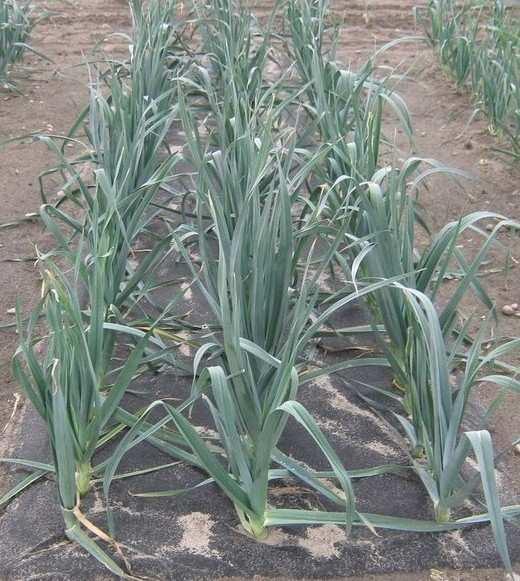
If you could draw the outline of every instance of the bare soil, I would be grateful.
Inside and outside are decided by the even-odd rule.
[[[426,44],[417,40],[398,45],[380,57],[378,63],[383,67],[397,67],[409,77],[398,86],[412,114],[415,130],[415,150],[424,157],[430,157],[470,173],[474,178],[457,183],[436,178],[420,199],[435,230],[465,213],[479,209],[491,210],[519,219],[520,185],[520,166],[514,167],[508,159],[493,149],[505,145],[489,133],[485,119],[480,114],[467,125],[476,107],[470,95],[456,87]],[[0,93],[0,141],[34,132],[61,134],[69,129],[87,99],[87,58],[96,43],[106,38],[105,49],[117,56],[123,48],[123,42],[110,34],[129,29],[129,12],[126,2],[120,0],[34,1],[37,7],[55,13],[35,28],[31,44],[54,62],[49,63],[29,54],[24,63],[35,70],[28,78],[18,80],[21,95]],[[334,9],[346,17],[346,27],[341,39],[339,56],[347,63],[357,64],[386,42],[405,36],[423,36],[423,30],[416,28],[413,14],[414,0],[370,0],[351,2],[336,0]],[[12,311],[18,299],[26,312],[39,299],[40,283],[34,263],[35,247],[44,248],[50,242],[37,222],[27,222],[15,227],[0,229],[0,323],[10,324],[15,320]],[[0,149],[0,224],[20,219],[37,210],[41,202],[37,176],[56,161],[44,144],[32,144],[25,140]],[[502,316],[502,305],[520,301],[520,278],[516,258],[520,259],[520,240],[511,233],[503,233],[499,239],[512,250],[511,269],[507,272],[492,272],[503,267],[503,255],[495,254],[485,281],[499,311],[500,333],[506,336],[520,336],[520,318]],[[0,329],[0,435],[8,422],[16,421],[17,387],[10,374],[10,360],[16,346],[16,332]],[[518,429],[519,403],[512,397],[497,416],[493,429],[498,448],[504,447],[520,433]],[[430,571],[421,575],[384,577],[389,580],[436,580],[500,579],[499,571],[476,571],[457,573]],[[501,468],[517,498],[520,491],[520,457],[509,453]],[[410,153],[396,124],[395,137],[404,158]],[[270,2],[258,6],[255,1],[255,8],[264,15],[270,12]],[[478,239],[464,240],[465,248],[474,252]],[[467,312],[480,311],[476,301],[468,301]],[[490,398],[489,390],[482,389],[482,402]]]

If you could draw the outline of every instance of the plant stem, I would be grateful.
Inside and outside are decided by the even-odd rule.
[[[92,468],[90,462],[88,461],[78,465],[76,472],[76,481],[78,493],[82,498],[89,492],[91,483]]]
[[[266,539],[269,533],[268,529],[265,525],[265,515],[255,515],[247,514],[241,509],[235,505],[236,510],[239,517],[242,525],[246,531],[250,534],[257,540],[261,540]]]

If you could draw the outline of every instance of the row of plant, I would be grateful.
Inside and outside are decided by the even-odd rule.
[[[42,300],[31,316],[27,328],[18,315],[21,342],[13,363],[14,374],[47,426],[53,462],[48,465],[32,464],[38,470],[22,483],[22,487],[49,472],[54,474],[68,538],[76,541],[118,574],[125,574],[86,533],[93,530],[103,540],[109,539],[81,513],[81,500],[90,490],[94,479],[103,474],[104,464],[94,463],[96,451],[108,441],[114,414],[132,378],[143,361],[145,340],[139,342],[121,369],[114,370],[113,360],[117,342],[117,333],[106,325],[123,322],[131,297],[138,292],[146,275],[161,257],[160,251],[169,241],[159,241],[143,261],[132,270],[130,259],[137,237],[144,232],[153,216],[149,207],[160,188],[171,176],[179,156],[163,155],[165,139],[173,119],[177,88],[171,63],[179,64],[173,52],[178,32],[175,27],[175,2],[155,2],[145,13],[140,2],[132,2],[133,31],[131,59],[126,67],[113,67],[101,76],[92,72],[89,106],[69,136],[62,141],[43,135],[34,137],[47,143],[58,157],[59,165],[51,171],[61,173],[66,180],[63,189],[65,196],[59,205],[43,204],[41,211],[42,220],[56,240],[56,249],[39,257],[43,279]],[[42,356],[35,336],[37,323],[42,314],[47,328]],[[64,154],[66,143],[74,144],[86,151],[69,161]],[[87,143],[80,142],[73,134],[80,126],[84,127]],[[63,209],[67,201],[72,208],[69,214]],[[2,500],[7,501],[18,488]]]
[[[519,22],[514,3],[508,6],[503,0],[496,0],[492,3],[471,0],[461,3],[450,0],[431,0],[427,8],[425,21],[426,31],[430,40],[438,49],[441,61],[451,72],[460,86],[469,85],[477,100],[477,110],[483,111],[489,119],[491,132],[503,135],[511,144],[511,151],[507,151],[516,157],[520,156],[520,43]]]
[[[416,239],[417,229],[425,224],[418,214],[415,193],[424,178],[439,171],[450,172],[430,160],[410,159],[401,168],[380,166],[378,155],[383,104],[390,103],[408,130],[409,121],[397,95],[370,80],[370,62],[360,76],[338,69],[331,54],[328,60],[324,55],[325,3],[301,4],[295,3],[290,14],[294,47],[301,76],[309,84],[310,100],[318,113],[317,122],[323,140],[333,145],[328,166],[341,172],[329,174],[329,183],[350,176],[344,183],[340,207],[334,198],[330,209],[336,219],[346,216],[354,241],[346,270],[352,274],[352,264],[359,260],[359,269],[367,279],[397,281],[369,294],[367,302],[376,323],[382,323],[386,334],[381,344],[401,394],[393,390],[384,393],[393,401],[398,401],[403,411],[397,417],[409,440],[413,465],[433,502],[437,522],[450,522],[450,513],[462,504],[476,483],[475,477],[468,482],[462,476],[463,466],[472,447],[479,461],[489,514],[497,501],[493,472],[493,455],[489,433],[485,430],[464,433],[462,429],[466,406],[478,380],[495,382],[499,388],[516,386],[516,382],[503,376],[481,377],[480,373],[488,363],[518,347],[518,340],[510,341],[484,354],[483,345],[490,327],[484,326],[468,351],[462,349],[471,320],[463,323],[458,308],[470,287],[492,312],[492,305],[478,279],[478,271],[500,229],[506,225],[519,226],[500,216],[486,212],[473,213],[447,225],[438,232],[430,234],[431,242],[420,247]],[[497,223],[491,234],[484,235],[480,251],[469,263],[457,247],[466,229],[473,230],[482,219],[496,219]],[[435,308],[444,278],[454,263],[459,269],[460,281],[440,310]],[[491,517],[499,548],[506,564],[508,560],[502,526],[495,517]],[[352,140],[346,147],[343,131],[349,121],[354,124]],[[450,376],[458,371],[456,389],[450,385]],[[362,107],[356,104],[360,94],[365,96]],[[495,409],[495,402],[489,407],[489,414]]]
[[[499,389],[487,415],[491,415],[506,391],[517,391],[520,385],[511,375],[482,374],[518,345],[518,339],[490,347],[488,325],[472,340],[458,307],[468,292],[474,292],[492,313],[492,305],[480,283],[479,269],[502,227],[518,225],[490,212],[474,213],[444,227],[425,244],[417,243],[417,229],[426,225],[417,205],[417,191],[428,175],[447,170],[430,160],[411,158],[400,167],[384,165],[382,152],[392,150],[382,131],[385,112],[390,106],[410,134],[413,128],[405,104],[391,85],[393,79],[376,80],[372,61],[357,72],[344,69],[334,58],[334,30],[328,29],[328,1],[293,0],[284,16],[291,31],[287,52],[295,65],[272,80],[266,70],[276,46],[270,24],[263,31],[248,10],[231,0],[195,3],[191,19],[201,40],[200,51],[186,52],[174,0],[152,2],[144,13],[137,2],[131,2],[134,24],[130,63],[92,77],[90,105],[65,141],[84,146],[75,135],[84,126],[86,135],[85,154],[68,161],[61,143],[40,135],[58,155],[65,195],[58,205],[44,204],[41,217],[58,242],[54,251],[40,257],[44,280],[44,298],[25,329],[19,316],[21,344],[13,362],[16,376],[47,425],[52,453],[51,464],[12,460],[35,470],[0,500],[5,503],[34,481],[54,474],[68,534],[119,576],[126,572],[96,541],[108,542],[121,557],[109,495],[124,455],[145,439],[161,450],[202,470],[201,486],[214,482],[233,504],[244,529],[255,538],[263,538],[273,526],[329,523],[422,532],[446,531],[489,521],[505,567],[511,571],[504,522],[520,514],[520,506],[501,507],[495,481],[493,448],[488,430],[464,431],[462,427],[469,398],[478,382],[494,383]],[[373,466],[349,471],[298,396],[300,386],[322,375],[375,364],[391,368],[395,387],[362,394],[368,405],[389,406],[385,421],[393,422],[409,440],[410,464]],[[432,521],[358,512],[355,479],[413,468],[434,505]],[[158,400],[136,415],[126,409],[123,397],[133,379],[158,362],[187,370],[175,351],[184,340],[199,347],[193,359],[192,391],[181,405]],[[214,317],[202,326],[174,313],[184,291],[171,290],[171,302],[161,308],[154,300],[154,273],[163,260],[172,256],[186,264]],[[377,338],[382,354],[325,365],[310,360],[308,348],[324,334],[350,334],[362,330]],[[323,496],[337,510],[308,510],[270,506],[270,482],[293,477]],[[315,471],[286,454],[279,444],[290,416],[306,430],[331,465],[329,471]],[[109,534],[92,524],[81,511],[81,499],[99,481],[106,496]],[[364,328],[332,329],[329,319],[350,304],[363,301],[373,322]],[[188,412],[196,406],[207,406],[219,440],[204,438]],[[469,260],[457,244],[467,230],[484,237],[480,251]],[[180,159],[191,166],[192,183],[183,191],[170,187]],[[445,275],[455,269],[459,281],[441,309],[438,305]],[[459,509],[478,493],[482,483],[485,512],[466,514]],[[168,150],[171,132],[181,129],[186,137],[182,155]],[[160,198],[168,192],[183,208],[176,221]],[[336,290],[326,293],[321,284],[324,272],[336,272]],[[136,244],[144,239],[155,241],[142,258],[136,261]],[[120,438],[106,460],[97,461],[98,449]],[[464,465],[473,452],[479,469],[468,476]],[[42,341],[35,328],[42,314],[48,330]],[[477,224],[497,220],[494,232],[483,232]],[[152,420],[161,409],[162,420]]]
[[[0,2],[0,88],[4,88],[12,90],[15,86],[12,73],[13,66],[21,60],[26,50],[35,52],[28,43],[29,36],[35,24],[43,15],[37,18],[30,1],[2,0]]]

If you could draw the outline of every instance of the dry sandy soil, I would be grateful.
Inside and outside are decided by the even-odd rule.
[[[421,156],[433,158],[471,173],[474,179],[456,185],[444,179],[435,180],[421,198],[428,216],[435,229],[467,212],[479,209],[489,209],[519,219],[520,183],[520,168],[511,166],[509,161],[492,150],[500,143],[488,133],[485,120],[478,117],[468,126],[474,107],[470,96],[459,90],[439,67],[433,54],[426,44],[417,41],[399,45],[381,57],[378,64],[384,67],[397,67],[401,73],[408,72],[409,78],[400,84],[400,90],[412,114],[415,128],[415,149]],[[35,1],[36,7],[55,13],[33,31],[32,45],[54,61],[49,64],[29,54],[24,63],[35,70],[29,77],[18,81],[22,96],[0,92],[0,141],[35,131],[60,134],[70,127],[87,98],[87,58],[95,43],[106,38],[108,53],[118,54],[122,49],[121,41],[109,34],[129,29],[129,15],[126,3],[120,0]],[[344,61],[356,64],[384,43],[400,37],[422,35],[421,30],[414,27],[413,0],[368,0],[354,3],[336,0],[335,9],[346,16],[346,27],[341,39],[340,56]],[[0,306],[0,323],[13,323],[12,310],[18,299],[26,311],[39,297],[39,279],[32,260],[36,246],[43,249],[48,242],[39,224],[30,222],[11,228],[0,228],[0,286],[2,290]],[[38,175],[55,161],[52,154],[41,144],[16,143],[0,150],[0,224],[23,218],[28,213],[37,211],[40,203]],[[17,387],[10,374],[10,359],[16,346],[16,334],[11,330],[1,330],[0,335],[0,436],[7,422],[16,421]],[[506,303],[519,302],[519,268],[515,266],[508,272],[491,272],[485,279],[499,310]],[[513,400],[499,413],[495,435],[499,447],[504,446],[517,434],[519,403]],[[444,573],[432,571],[420,576],[395,576],[387,579],[496,579],[501,577],[499,572]],[[499,313],[501,334],[518,337],[520,329],[520,318],[508,318]],[[520,245],[512,234],[503,234],[501,241],[511,246],[513,257],[520,259]],[[511,454],[506,464],[513,474],[520,475],[520,457]],[[254,6],[260,14],[269,12],[269,6],[255,2]],[[498,256],[488,270],[499,270],[502,264]],[[395,139],[400,146],[405,143],[396,127]],[[514,490],[520,493],[520,478],[515,478]],[[467,240],[463,243],[471,250],[477,241]],[[477,306],[469,301],[466,312],[471,312]],[[484,400],[491,395],[484,390],[481,396]],[[402,146],[403,158],[409,154]]]

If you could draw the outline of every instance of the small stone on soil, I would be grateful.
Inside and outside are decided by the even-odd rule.
[[[518,305],[516,305],[516,309],[513,304],[507,304],[502,307],[502,313],[507,316],[511,316],[515,314],[518,307]]]

